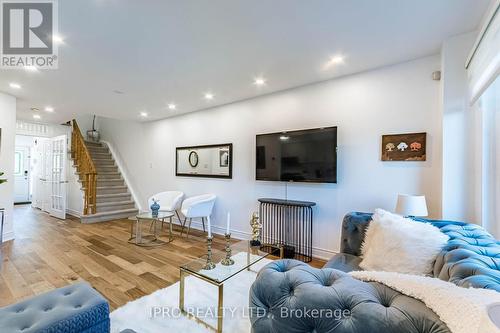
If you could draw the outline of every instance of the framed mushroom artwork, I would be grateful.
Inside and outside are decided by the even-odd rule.
[[[426,161],[426,133],[410,133],[408,134],[382,135],[381,161]]]

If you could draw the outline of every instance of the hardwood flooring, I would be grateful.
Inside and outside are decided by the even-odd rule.
[[[174,228],[175,240],[171,243],[157,247],[149,248],[139,247],[127,242],[130,235],[130,220],[125,219],[95,224],[83,224],[73,219],[61,220],[53,218],[45,213],[27,206],[17,206],[14,211],[14,224],[16,239],[0,245],[0,307],[16,302],[22,299],[73,283],[80,280],[86,280],[109,301],[111,309],[115,309],[133,300],[175,283],[179,280],[179,266],[192,259],[201,257],[206,251],[203,232],[192,230],[189,239],[179,236],[180,227]],[[215,236],[213,248],[223,249],[224,245],[223,237]],[[320,267],[325,263],[315,259],[310,265]]]

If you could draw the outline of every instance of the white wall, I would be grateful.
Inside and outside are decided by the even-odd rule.
[[[16,146],[30,147],[30,148],[34,146],[34,141],[35,137],[31,136],[23,135],[16,135],[15,138],[15,146],[18,147]]]
[[[269,95],[224,106],[154,122],[141,123],[100,118],[99,125],[102,137],[111,143],[126,163],[125,173],[132,179],[132,186],[143,200],[143,207],[148,196],[159,191],[179,189],[189,196],[209,192],[219,195],[212,221],[215,226],[223,227],[225,214],[229,209],[233,218],[233,233],[244,237],[251,231],[248,223],[251,213],[257,209],[257,197],[283,198],[285,194],[285,183],[255,181],[255,134],[262,133],[329,126],[338,126],[338,184],[288,184],[288,199],[316,201],[313,241],[315,256],[328,257],[339,248],[341,222],[344,215],[351,211],[371,211],[378,207],[394,209],[397,193],[425,194],[428,199],[430,214],[434,217],[441,217],[441,122],[439,82],[431,80],[431,73],[440,68],[440,56],[432,56],[406,63]],[[175,177],[175,147],[180,146],[223,143],[232,142],[234,149],[233,180]],[[428,160],[424,162],[380,162],[381,136],[387,134],[417,132],[428,132]]]
[[[465,63],[478,33],[469,33],[450,38],[443,43],[441,56],[442,78],[443,128],[443,217],[446,219],[475,222],[479,222],[475,207],[475,200],[476,194],[474,181],[475,177],[475,149],[476,145],[475,128],[476,118],[469,105],[468,83]]]
[[[5,209],[4,236],[4,241],[9,240],[14,238],[13,225],[13,204],[14,182],[13,172],[14,168],[15,135],[16,127],[16,98],[12,96],[0,93],[0,126],[1,130],[0,159],[0,170],[6,174],[1,178],[6,178],[8,182],[0,185],[0,207]]]
[[[77,116],[76,115],[75,119],[77,122],[83,136],[86,141],[87,138],[87,131],[92,130],[93,116],[92,114],[82,114]],[[97,117],[96,120],[96,129],[98,129],[97,126]]]

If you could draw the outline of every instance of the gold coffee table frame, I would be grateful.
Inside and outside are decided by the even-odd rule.
[[[278,256],[282,259],[284,256],[284,251],[282,246],[273,246],[274,250],[270,253],[261,251],[261,246],[251,246],[249,241],[241,241],[231,245],[233,256],[238,253],[246,253],[246,264],[242,263],[235,263],[233,270],[218,277],[209,276],[212,270],[204,270],[203,268],[206,263],[206,256],[196,259],[189,263],[180,267],[180,288],[179,307],[181,313],[212,330],[218,333],[222,333],[223,323],[224,287],[224,282],[245,270],[250,271],[251,266],[259,262],[263,259],[269,256]],[[217,306],[217,323],[216,327],[213,326],[185,310],[185,278],[190,275],[193,276],[218,287]],[[226,255],[225,250],[216,250],[212,249],[212,260],[217,267],[221,265],[221,261]]]
[[[165,212],[160,211],[157,216],[153,216],[151,212],[146,212],[136,215],[135,221],[132,221],[129,242],[138,246],[147,247],[163,245],[169,243],[173,241],[172,228],[172,217],[174,216],[174,212]],[[167,242],[158,239],[157,223],[160,222],[163,224],[168,217],[169,221],[169,241]],[[142,221],[153,221],[154,225],[154,233],[151,235],[143,236],[142,231]],[[135,229],[135,237],[134,235],[133,230]],[[145,242],[144,239],[148,239]]]

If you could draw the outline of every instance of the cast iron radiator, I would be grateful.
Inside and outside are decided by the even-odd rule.
[[[313,207],[317,204],[313,202],[296,201],[265,198],[257,199],[260,203],[259,207],[260,221],[262,224],[262,241],[264,245],[276,246],[280,245],[284,247],[285,258],[292,258],[306,262],[312,261],[312,239]]]

